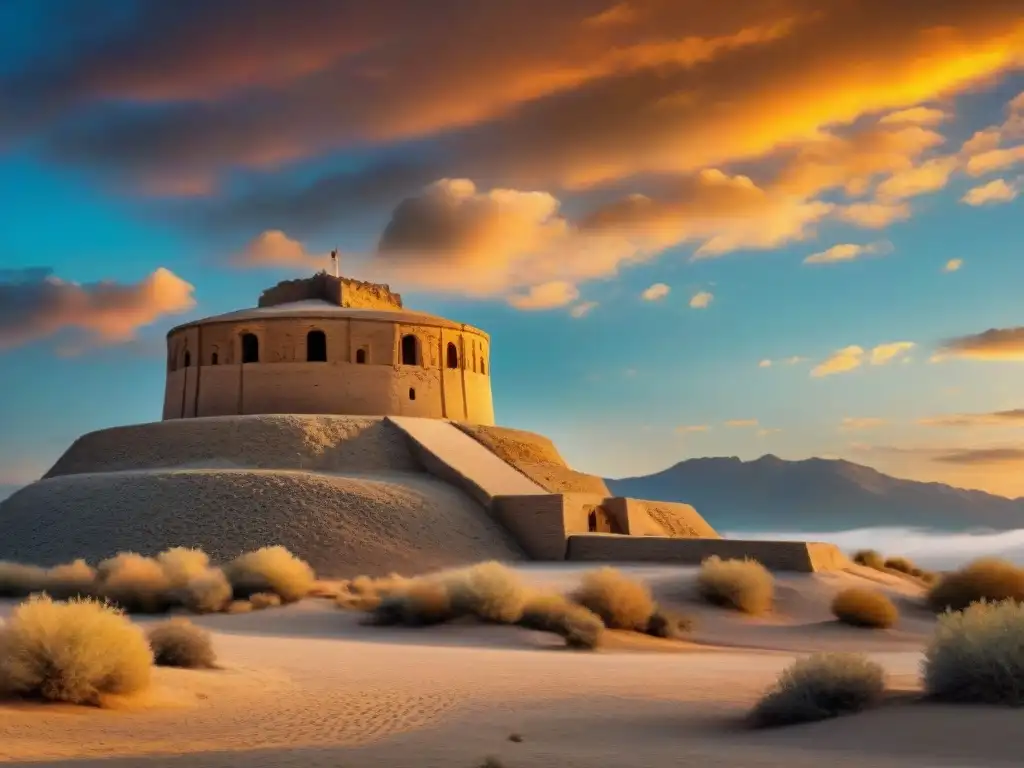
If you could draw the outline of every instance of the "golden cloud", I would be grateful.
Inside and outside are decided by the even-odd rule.
[[[760,422],[756,419],[735,419],[725,421],[725,426],[732,428],[748,428],[757,427]]]
[[[883,426],[887,423],[885,419],[876,417],[844,417],[841,422],[840,427],[840,431],[861,431],[873,429]]]
[[[280,230],[266,230],[254,238],[241,250],[231,258],[235,266],[244,267],[309,266],[328,267],[328,254],[310,254],[301,242],[291,238]]]
[[[875,202],[869,203],[855,203],[843,206],[838,211],[838,217],[846,222],[870,229],[881,229],[893,223],[909,219],[911,215],[911,209],[906,203],[886,204]]]
[[[943,272],[949,273],[957,271],[961,269],[964,263],[962,259],[956,258],[947,261],[943,267]]]
[[[661,283],[655,283],[642,292],[641,297],[646,301],[656,301],[665,298],[669,293],[671,289],[667,284]]]
[[[699,291],[690,298],[689,305],[690,307],[696,309],[703,309],[708,307],[714,299],[714,295],[707,291]]]
[[[985,184],[972,188],[961,198],[962,202],[975,207],[989,204],[1011,202],[1018,196],[1020,190],[1016,184],[1009,183],[1004,179],[996,179]]]
[[[508,301],[513,307],[523,310],[547,310],[562,307],[572,303],[579,298],[579,292],[574,284],[564,281],[552,281],[531,287],[527,293],[509,297]]]
[[[879,121],[882,125],[891,124],[937,125],[949,119],[949,115],[941,109],[920,106],[897,111],[883,116]]]
[[[880,242],[862,245],[858,244],[842,244],[834,246],[824,251],[810,255],[804,259],[803,264],[822,264],[852,261],[864,256],[891,254],[893,247],[888,241],[880,241]]]
[[[899,357],[914,347],[915,343],[903,341],[904,342],[895,342],[879,345],[873,348],[871,352],[870,361],[871,365],[883,365]]]
[[[852,345],[839,349],[811,370],[811,377],[822,377],[852,371],[867,363],[877,366],[886,364],[900,357],[906,352],[915,346],[912,342],[893,342],[879,345],[869,350],[857,345]]]
[[[165,268],[159,268],[141,281],[132,285],[110,281],[82,284],[66,281],[52,276],[48,270],[33,270],[22,272],[0,272],[0,349],[14,347],[32,341],[50,337],[67,330],[84,331],[91,341],[98,343],[121,343],[131,341],[139,328],[149,325],[165,315],[179,314],[194,308],[193,286]]]
[[[570,310],[570,315],[574,318],[581,318],[586,316],[598,306],[598,302],[594,301],[585,301],[575,305]]]

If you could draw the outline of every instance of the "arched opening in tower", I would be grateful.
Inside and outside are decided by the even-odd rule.
[[[246,333],[241,336],[242,356],[242,363],[259,363],[259,341],[256,335],[251,333]]]
[[[191,356],[189,351],[184,351],[183,364],[186,369],[191,366]]]
[[[457,348],[455,344],[450,341],[447,345],[447,351],[446,355],[447,359],[447,368],[452,369],[459,369],[459,356]]]
[[[327,362],[327,342],[325,333],[320,330],[312,330],[307,333],[307,361],[312,362]]]
[[[419,342],[417,337],[413,334],[403,335],[401,342],[401,363],[404,365],[420,365]]]

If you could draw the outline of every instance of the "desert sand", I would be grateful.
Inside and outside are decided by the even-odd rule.
[[[196,620],[212,630],[223,668],[216,671],[159,670],[153,693],[110,710],[17,705],[0,708],[0,760],[14,764],[96,766],[306,766],[473,767],[493,755],[505,766],[621,768],[644,766],[858,766],[1004,766],[1019,765],[1021,713],[1009,710],[947,707],[900,699],[878,711],[822,723],[761,732],[746,730],[741,720],[748,707],[797,654],[816,649],[867,651],[888,670],[890,688],[911,693],[917,688],[921,648],[935,620],[904,605],[902,622],[889,632],[841,628],[828,621],[828,601],[838,588],[871,582],[897,599],[910,600],[918,589],[899,577],[853,568],[847,573],[779,576],[779,604],[772,616],[756,620],[693,603],[693,569],[656,567],[627,569],[647,581],[666,604],[693,613],[699,625],[690,643],[614,634],[604,650],[589,653],[564,651],[553,637],[510,627],[457,625],[418,630],[361,627],[358,616],[320,599],[254,614],[208,616]],[[534,583],[570,586],[578,576],[579,566],[525,566],[524,571]]]

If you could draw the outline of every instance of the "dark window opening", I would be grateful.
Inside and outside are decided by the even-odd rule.
[[[259,363],[259,341],[256,335],[251,333],[242,334],[241,340],[242,348],[242,363]]]
[[[186,351],[183,357],[183,364],[185,368],[190,367],[191,363],[191,357],[190,352]]]
[[[419,365],[419,343],[418,338],[414,335],[410,334],[402,337],[401,342],[401,363],[404,365]]]
[[[455,344],[450,341],[447,346],[447,367],[450,369],[457,369],[459,366],[459,358],[458,351]]]
[[[325,333],[320,330],[313,330],[307,333],[307,361],[312,362],[327,362],[327,342]]]
[[[597,532],[597,511],[592,509],[588,514],[588,532]]]
[[[486,362],[483,358],[481,358],[480,363],[480,370],[481,374],[485,374],[487,373]]]
[[[409,388],[409,398],[411,401],[416,399],[416,393],[414,388]]]
[[[211,356],[211,365],[218,365],[219,361],[219,356],[217,352],[213,352]]]
[[[367,361],[367,355],[366,350],[361,348],[356,351],[356,364],[365,364]]]

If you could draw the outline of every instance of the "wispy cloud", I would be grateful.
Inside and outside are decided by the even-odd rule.
[[[681,425],[676,427],[675,430],[678,433],[683,434],[702,433],[710,431],[711,427],[709,425],[700,424],[696,425]]]
[[[964,263],[963,259],[955,258],[947,261],[943,267],[942,271],[948,273],[959,271],[962,267]]]
[[[531,287],[525,294],[514,295],[508,298],[508,303],[517,309],[531,311],[548,310],[566,306],[579,299],[579,290],[571,283],[564,281],[552,281]]]
[[[911,342],[900,341],[881,344],[869,350],[857,345],[852,345],[839,349],[812,369],[811,376],[816,377],[822,377],[855,370],[866,363],[876,366],[884,365],[902,356],[916,345]]]
[[[570,309],[569,314],[574,318],[581,318],[586,316],[598,306],[598,302],[594,301],[585,301],[575,305]]]
[[[893,248],[892,244],[886,240],[874,243],[861,245],[857,244],[842,244],[833,246],[824,251],[810,255],[803,260],[803,264],[826,264],[853,261],[865,256],[886,255],[892,252]]]
[[[708,307],[714,299],[714,295],[707,291],[700,291],[692,296],[689,302],[689,307],[697,309],[703,309]]]
[[[962,414],[949,414],[919,419],[918,423],[925,426],[950,427],[982,427],[999,426],[1024,427],[1024,408],[984,413]]]
[[[840,430],[845,432],[854,431],[861,431],[879,428],[887,423],[885,419],[878,417],[844,417],[841,422],[840,426]]]
[[[1016,464],[1024,462],[1024,448],[972,448],[945,453],[935,457],[934,461],[947,464],[970,465],[993,465]]]
[[[983,361],[1010,361],[1014,362],[1024,360],[1024,327],[1001,328],[992,328],[982,332],[949,339],[942,343],[933,358],[936,361],[955,358]]]
[[[760,422],[756,419],[734,419],[725,421],[725,426],[732,428],[750,428],[757,427]]]

